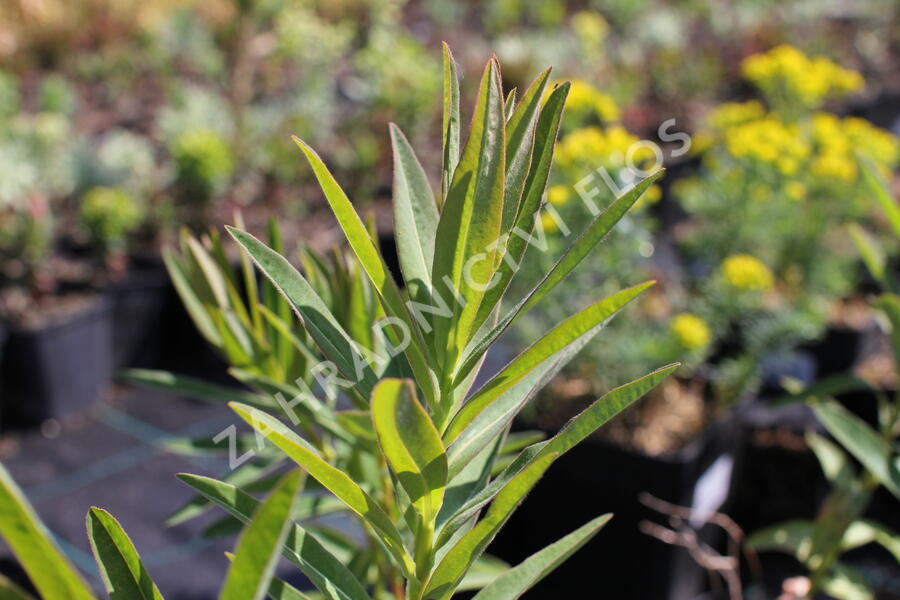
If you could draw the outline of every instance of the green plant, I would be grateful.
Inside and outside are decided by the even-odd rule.
[[[234,170],[233,156],[226,140],[214,131],[205,129],[186,130],[174,140],[171,150],[176,169],[177,184],[182,187],[178,192],[188,201],[205,205],[212,201],[214,196],[224,191]]]
[[[823,382],[797,394],[809,403],[819,420],[838,444],[814,433],[807,434],[806,442],[816,455],[832,489],[822,504],[815,521],[797,520],[776,525],[753,534],[746,542],[755,550],[777,550],[792,554],[810,571],[810,598],[823,591],[835,597],[862,600],[875,598],[864,575],[856,569],[840,561],[843,554],[855,548],[872,543],[880,544],[900,562],[900,535],[883,525],[864,518],[863,514],[877,488],[881,485],[900,501],[900,454],[897,443],[900,438],[900,394],[874,390],[878,400],[878,428],[872,427],[828,395],[828,389],[838,382]],[[851,232],[872,275],[886,290],[875,300],[875,306],[884,313],[889,324],[895,367],[900,373],[900,289],[889,275],[877,244],[856,225]],[[871,164],[864,172],[869,188],[884,211],[895,238],[900,240],[900,212]]]
[[[742,65],[746,77],[760,88],[767,104],[754,100],[719,105],[709,116],[706,130],[695,137],[694,145],[703,160],[697,176],[676,182],[672,191],[691,218],[675,232],[687,264],[685,282],[687,305],[708,323],[719,345],[727,338],[739,350],[724,358],[711,374],[719,399],[726,404],[759,387],[763,358],[790,354],[797,346],[821,336],[838,301],[852,295],[857,278],[856,257],[843,232],[846,224],[864,217],[871,210],[860,168],[859,156],[871,161],[884,173],[900,162],[900,144],[894,136],[857,117],[841,118],[818,109],[827,98],[845,95],[862,87],[860,74],[844,69],[822,57],[808,58],[797,49],[783,46],[764,54],[749,56]]]
[[[136,199],[128,191],[121,188],[97,187],[88,191],[81,199],[80,220],[89,233],[92,241],[106,259],[123,254],[127,249],[128,237],[141,223],[143,216],[142,208]]]
[[[511,323],[534,306],[565,278],[639,198],[655,178],[640,182],[599,215],[537,285],[501,316],[500,303],[522,260],[541,207],[568,85],[559,85],[543,100],[550,72],[543,73],[515,104],[502,94],[498,64],[492,59],[484,70],[469,139],[461,147],[458,85],[453,58],[446,49],[442,189],[436,197],[410,145],[397,127],[390,128],[395,158],[394,198],[395,234],[404,285],[403,291],[387,270],[370,227],[364,225],[322,161],[307,145],[298,140],[349,242],[353,277],[333,277],[342,267],[306,260],[301,274],[281,253],[276,239],[270,247],[237,228],[228,230],[300,320],[313,355],[323,360],[301,372],[327,372],[317,381],[328,400],[316,401],[303,378],[273,384],[267,379],[281,363],[253,356],[241,371],[256,368],[259,376],[247,379],[258,392],[219,394],[257,433],[232,437],[232,453],[251,457],[223,481],[188,475],[181,478],[202,495],[172,518],[180,522],[216,504],[231,515],[219,530],[246,518],[247,492],[271,487],[273,466],[288,457],[313,476],[308,489],[331,492],[310,497],[294,515],[299,519],[337,511],[355,514],[367,536],[364,545],[345,539],[313,519],[297,525],[285,553],[327,598],[448,598],[458,590],[487,586],[483,597],[511,598],[519,595],[593,535],[607,520],[602,516],[512,570],[481,553],[550,463],[660,382],[676,368],[673,364],[607,393],[547,442],[508,433],[510,422],[532,396],[626,304],[650,286],[650,281],[595,302],[559,324],[474,393],[468,392],[486,352]],[[242,310],[250,314],[258,301],[238,302],[227,279],[214,286],[228,269],[213,235],[205,244],[187,238],[180,258],[167,258],[180,293],[206,336],[226,352],[228,334],[253,331],[251,318],[238,327],[221,326]],[[130,373],[134,378],[190,392],[195,382],[180,382],[147,372]],[[369,291],[359,297],[373,301],[365,311],[347,303],[341,280]],[[291,327],[254,337],[274,348]],[[195,450],[211,447],[209,443],[184,442]],[[232,353],[228,361],[237,365],[242,354]],[[255,288],[245,269],[247,291]]]

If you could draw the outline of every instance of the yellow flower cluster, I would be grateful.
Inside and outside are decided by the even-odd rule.
[[[831,114],[819,112],[812,116],[812,136],[816,149],[816,156],[812,165],[812,172],[816,176],[841,182],[853,182],[858,174],[855,157],[856,153],[864,154],[882,168],[892,168],[900,159],[900,142],[891,134],[874,126],[867,121],[854,117],[841,119]]]
[[[632,147],[640,140],[620,125],[614,125],[606,128],[592,126],[579,129],[563,137],[557,145],[554,156],[557,164],[563,170],[574,168],[610,166],[617,167],[625,166],[627,156],[638,167],[645,161],[654,159],[653,151],[645,146]]]
[[[577,122],[595,117],[604,123],[617,122],[620,118],[620,111],[614,100],[609,96],[601,92],[590,84],[582,80],[575,79],[571,82],[571,86],[566,103],[566,112]]]
[[[745,77],[766,92],[778,91],[796,98],[806,106],[817,106],[828,97],[840,96],[860,90],[864,85],[864,81],[859,73],[843,68],[824,57],[809,57],[796,48],[788,45],[781,45],[766,53],[750,56],[742,62],[742,72]]]
[[[756,160],[776,166],[785,175],[793,175],[797,173],[802,162],[810,153],[810,147],[801,136],[798,126],[783,123],[775,117],[770,116],[727,128],[724,134],[725,147],[729,154],[735,158]]]
[[[760,101],[753,100],[745,102],[730,102],[721,104],[712,111],[708,117],[707,121],[710,127],[717,130],[724,131],[732,127],[763,118],[766,113],[765,109]]]
[[[754,257],[746,254],[739,254],[730,256],[724,260],[721,267],[722,273],[728,284],[738,289],[756,291],[764,291],[773,288],[774,278],[771,271],[760,261]]]
[[[711,335],[709,327],[704,320],[697,316],[689,313],[682,313],[673,318],[670,324],[670,331],[679,345],[688,350],[697,350],[705,347],[711,342]]]

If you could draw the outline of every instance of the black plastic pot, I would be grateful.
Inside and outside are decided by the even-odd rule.
[[[681,451],[663,457],[650,457],[601,441],[585,441],[557,459],[487,551],[514,564],[601,514],[612,512],[614,517],[595,538],[529,592],[528,598],[543,599],[603,597],[657,600],[691,599],[706,588],[706,574],[689,556],[685,550],[667,545],[639,531],[639,523],[645,519],[665,523],[664,519],[640,503],[637,497],[645,491],[661,499],[681,505],[709,504],[716,510],[728,494],[733,450],[737,444],[734,422],[729,418],[716,423]]]
[[[138,367],[149,368],[157,365],[163,352],[170,306],[175,299],[174,292],[164,266],[158,262],[138,266],[130,270],[124,280],[111,285],[107,291],[113,303],[113,368]]]
[[[112,370],[111,333],[112,302],[107,297],[99,297],[90,307],[60,322],[36,329],[11,329],[2,362],[3,399],[3,424],[33,424],[48,418],[58,418],[78,412],[99,399],[110,380]]]

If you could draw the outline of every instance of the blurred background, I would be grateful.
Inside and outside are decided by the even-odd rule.
[[[900,9],[896,0],[583,0],[412,1],[380,0],[0,0],[0,455],[68,554],[97,585],[81,517],[90,504],[111,509],[134,538],[157,582],[170,598],[212,598],[220,581],[232,532],[209,513],[189,521],[179,510],[192,496],[173,476],[184,469],[216,476],[227,470],[227,456],[208,439],[233,421],[224,408],[163,386],[134,387],[114,375],[127,367],[172,372],[240,389],[229,371],[249,360],[239,352],[211,343],[176,276],[190,269],[183,260],[163,261],[163,249],[236,266],[237,250],[218,238],[223,224],[239,222],[259,235],[277,220],[283,245],[308,268],[310,256],[329,256],[341,234],[290,134],[306,140],[322,156],[361,214],[371,215],[386,253],[392,243],[390,121],[404,130],[434,183],[440,182],[441,41],[447,41],[459,65],[465,116],[486,58],[499,56],[505,88],[523,90],[537,73],[552,64],[554,80],[573,80],[542,220],[551,251],[533,257],[534,271],[517,274],[519,295],[537,280],[590,218],[582,182],[592,176],[601,208],[635,180],[632,167],[662,162],[668,172],[583,266],[509,333],[486,368],[495,370],[552,324],[612,291],[654,277],[660,284],[616,319],[528,409],[517,430],[552,433],[602,392],[673,360],[686,363],[675,377],[551,471],[491,550],[513,563],[602,511],[618,516],[587,548],[534,592],[534,597],[596,597],[572,582],[588,570],[614,598],[714,598],[719,584],[682,544],[660,541],[642,521],[666,522],[644,490],[672,504],[726,513],[747,533],[787,520],[813,517],[830,488],[803,433],[822,428],[806,406],[782,402],[787,393],[825,381],[849,411],[874,423],[879,390],[898,389],[885,327],[867,300],[877,289],[848,228],[879,241],[889,271],[895,272],[898,240],[890,235],[866,177],[879,179],[895,192],[900,146]],[[878,598],[900,598],[896,537],[893,549],[864,547],[850,558]],[[803,571],[796,557],[766,553],[738,569],[747,587],[774,598],[784,578]],[[898,500],[878,492],[869,515],[898,529]],[[235,299],[201,298],[226,313]],[[18,567],[7,552],[0,570],[15,577]],[[725,552],[721,531],[704,542]],[[614,185],[600,185],[601,170]]]

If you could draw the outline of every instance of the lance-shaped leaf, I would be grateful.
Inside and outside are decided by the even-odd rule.
[[[377,502],[345,473],[329,464],[304,440],[272,416],[246,405],[231,403],[232,409],[257,431],[283,451],[290,458],[309,472],[312,477],[342,501],[354,512],[364,519],[375,531],[402,568],[408,570],[414,568],[411,558],[405,549],[399,532],[391,520]]]
[[[524,498],[537,482],[557,455],[550,454],[530,464],[514,477],[507,481],[497,494],[485,516],[450,549],[434,570],[425,589],[424,598],[449,599],[471,565],[482,553]]]
[[[346,195],[315,151],[304,142],[295,136],[294,140],[304,153],[343,232],[359,263],[372,283],[388,316],[400,319],[406,326],[410,335],[409,343],[404,346],[404,353],[415,375],[417,383],[430,402],[436,402],[436,393],[434,377],[428,362],[429,353],[425,346],[421,331],[410,315],[399,289],[383,260],[368,231]],[[387,335],[395,335],[392,329],[387,329]]]
[[[592,305],[561,323],[518,356],[474,394],[453,419],[444,436],[446,444],[451,442],[483,411],[502,394],[508,390],[549,357],[577,341],[584,335],[603,323],[654,283],[650,281],[621,291]]]
[[[319,541],[299,525],[294,523],[284,544],[284,555],[307,575],[320,592],[333,600],[370,600],[364,588],[346,566],[325,549]],[[233,485],[210,478],[188,474],[178,474],[179,478],[212,502],[216,504],[241,521],[247,523],[257,508],[260,502]]]
[[[568,82],[552,91],[540,114],[534,136],[534,149],[532,155],[531,164],[519,204],[515,224],[499,249],[505,253],[497,267],[494,284],[487,290],[478,311],[470,336],[474,336],[484,322],[489,318],[505,292],[532,239],[531,234],[536,221],[536,215],[541,206],[552,162],[553,152],[565,102],[570,86]]]
[[[529,465],[540,458],[552,453],[561,455],[582,441],[615,416],[630,406],[671,374],[680,365],[674,364],[657,370],[636,380],[612,390],[597,400],[578,415],[574,417],[551,439],[531,445],[521,452],[512,463],[489,484],[483,488],[463,505],[447,522],[441,530],[436,547],[440,547],[497,495],[504,485]]]
[[[291,525],[291,515],[293,504],[301,483],[301,472],[297,471],[287,474],[269,496],[254,512],[250,523],[245,527],[238,540],[233,561],[226,577],[220,597],[221,600],[260,600],[266,596],[284,543]]]
[[[506,111],[510,115],[507,126],[506,167],[506,179],[501,230],[501,235],[508,233],[514,224],[528,173],[530,169],[534,145],[534,133],[551,69],[548,68],[537,77],[527,89],[520,102],[514,109],[507,102]],[[499,260],[502,253],[498,251],[496,260]]]
[[[385,457],[409,497],[410,501],[426,524],[432,523],[441,504],[447,479],[447,459],[440,436],[431,419],[415,397],[415,388],[410,380],[386,379],[379,382],[373,392],[371,404],[372,421]]]
[[[264,409],[277,409],[279,405],[273,400],[263,395],[239,390],[232,387],[210,383],[201,379],[160,370],[142,369],[128,369],[118,373],[117,378],[122,381],[142,386],[160,390],[195,399],[218,403],[239,402]]]
[[[607,514],[593,520],[554,543],[537,552],[515,567],[506,572],[475,595],[474,600],[515,600],[546,576],[594,537],[613,515]]]
[[[407,139],[396,125],[391,122],[390,131],[392,141],[394,165],[393,200],[395,234],[399,261],[410,297],[417,302],[427,303],[430,299],[431,269],[434,257],[434,242],[439,217],[436,204],[426,175]]]
[[[460,96],[458,76],[455,60],[447,44],[443,42],[443,89],[442,146],[442,176],[441,180],[442,188],[441,192],[440,205],[445,202],[454,173],[459,160],[460,136]]]
[[[31,595],[5,576],[0,575],[0,600],[35,600],[34,596]]]
[[[364,397],[368,397],[375,382],[375,376],[369,364],[357,351],[348,335],[331,313],[325,304],[306,279],[282,256],[248,233],[232,228],[228,228],[229,232],[246,251],[257,266],[289,301],[326,358],[332,361],[343,376],[357,383],[358,390]]]
[[[505,126],[501,85],[497,60],[491,59],[484,70],[470,132],[460,161],[455,171],[437,229],[433,270],[434,293],[449,298],[459,297],[460,306],[453,310],[450,317],[434,319],[434,337],[438,359],[445,368],[452,369],[463,350],[487,285],[492,279],[502,216],[505,163]]]
[[[866,182],[876,201],[884,213],[891,228],[895,236],[900,237],[900,208],[890,195],[889,188],[877,171],[877,168],[871,160],[863,159],[863,175]]]
[[[482,448],[503,431],[525,404],[553,378],[602,329],[602,324],[588,331],[562,349],[545,360],[520,381],[487,406],[455,439],[448,449],[448,458],[450,465],[450,477],[453,478]]]
[[[202,301],[198,296],[183,265],[178,260],[174,252],[169,248],[164,248],[163,253],[163,260],[171,281],[183,304],[195,325],[206,340],[215,347],[219,347],[221,340],[216,327]]]
[[[62,598],[76,600],[88,600],[93,598],[93,594],[75,569],[64,556],[20,489],[2,464],[0,464],[0,535],[7,543],[39,593],[44,598]]]
[[[92,507],[88,513],[86,523],[87,531],[93,553],[110,600],[162,600],[162,596],[146,570],[132,542],[116,519],[105,510]]]
[[[572,272],[597,244],[607,235],[654,181],[660,177],[663,171],[659,171],[639,183],[616,200],[591,223],[571,245],[542,280],[515,306],[467,350],[455,379],[459,381],[472,370],[486,351],[512,323],[516,319],[530,310]]]
[[[832,436],[870,472],[896,497],[900,500],[900,473],[896,464],[892,459],[893,453],[890,444],[863,421],[848,411],[836,401],[829,399],[813,402],[813,411]]]

